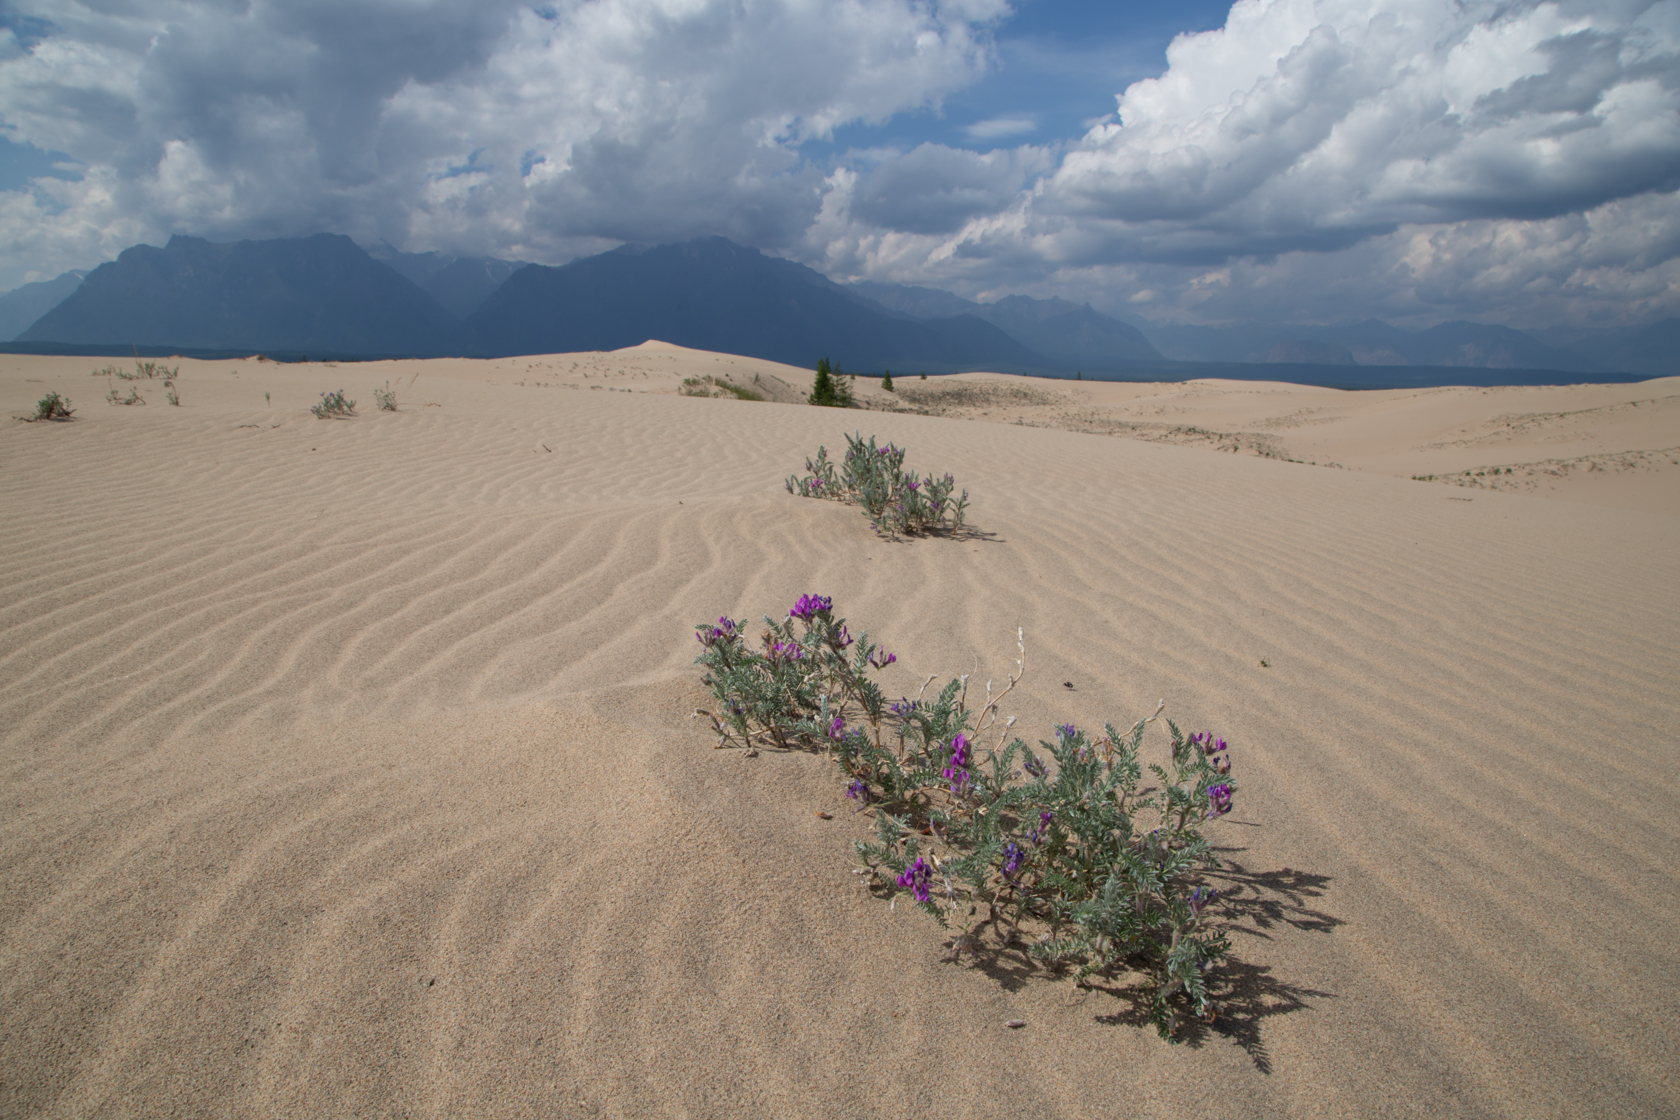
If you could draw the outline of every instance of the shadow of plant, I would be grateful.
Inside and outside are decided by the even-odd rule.
[[[1227,1038],[1243,1049],[1260,1072],[1270,1074],[1273,1065],[1261,1031],[1263,1020],[1312,1008],[1312,1000],[1336,998],[1336,993],[1295,985],[1272,974],[1271,967],[1245,961],[1234,950],[1206,974],[1219,1013],[1211,1023],[1186,1016],[1179,1021],[1178,1041],[1196,1048],[1215,1037]],[[1330,877],[1291,868],[1261,872],[1227,858],[1207,878],[1218,885],[1226,929],[1235,937],[1248,936],[1271,940],[1282,928],[1325,934],[1346,923],[1315,905],[1329,891]],[[1066,975],[1029,954],[1023,944],[973,946],[967,950],[969,965],[986,975],[1006,991],[1016,992],[1034,979]],[[1119,1010],[1095,1016],[1097,1022],[1113,1026],[1149,1027],[1152,986],[1141,972],[1098,973],[1081,982],[1081,988],[1109,996],[1122,1005]]]

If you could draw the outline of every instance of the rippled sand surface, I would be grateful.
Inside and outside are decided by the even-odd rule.
[[[1462,486],[1033,424],[1033,417],[844,413],[796,405],[804,374],[766,363],[652,347],[613,355],[355,366],[179,362],[181,404],[107,405],[92,360],[0,357],[0,410],[14,414],[54,386],[76,401],[73,423],[0,425],[0,1116],[84,1116],[1668,1116],[1680,1111],[1680,779],[1680,517],[1654,509]],[[1220,1020],[1171,1048],[1142,1027],[1123,980],[1085,992],[1010,957],[947,965],[936,925],[858,888],[850,842],[866,832],[829,763],[811,756],[717,751],[697,719],[694,622],[780,612],[812,590],[899,653],[889,687],[910,693],[927,673],[1002,678],[1024,626],[1029,664],[1012,710],[1034,738],[1058,722],[1130,721],[1167,699],[1169,716],[1232,740],[1241,790],[1224,839],[1234,948]],[[855,509],[789,497],[781,479],[853,427],[910,448],[910,467],[953,472],[971,493],[971,537],[886,543]],[[681,380],[705,375],[764,390],[765,402],[678,396]],[[316,421],[305,406],[341,386],[362,403],[352,420]],[[1470,408],[1444,419],[1473,443],[1488,417]],[[373,387],[396,385],[400,411],[373,411]]]

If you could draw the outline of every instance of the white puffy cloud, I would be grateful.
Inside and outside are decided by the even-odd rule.
[[[86,265],[89,248],[137,235],[156,240],[178,231],[214,237],[273,236],[329,230],[421,248],[558,260],[628,239],[654,241],[718,232],[772,249],[801,235],[820,208],[823,174],[802,162],[796,145],[852,121],[881,121],[900,111],[937,105],[944,94],[973,80],[991,62],[989,26],[1008,11],[1001,0],[569,0],[536,7],[499,0],[132,0],[120,6],[86,0],[17,0],[8,7],[51,26],[33,43],[0,29],[0,127],[9,140],[73,155],[102,189],[67,192],[38,179],[31,190],[0,196],[0,272]]]
[[[1036,191],[1031,207],[1045,234],[1086,243],[1082,251],[1158,260],[1216,260],[1240,254],[1339,247],[1403,226],[1495,218],[1548,218],[1643,193],[1680,188],[1680,38],[1672,0],[1630,12],[1608,5],[1573,10],[1553,2],[1524,7],[1471,0],[1238,0],[1224,29],[1176,39],[1165,75],[1133,85],[1119,99],[1119,122],[1093,128]]]
[[[968,294],[1051,293],[1170,318],[1484,317],[1513,323],[1680,315],[1680,0],[1237,0],[1223,29],[1179,36],[1159,77],[1130,85],[1081,137],[978,152],[934,143],[806,158],[803,142],[938,104],[995,63],[988,35],[1009,12],[1003,0],[558,0],[550,6],[476,0],[9,0],[33,30],[27,41],[0,28],[0,133],[79,160],[85,177],[0,194],[0,283],[104,260],[126,245],[179,231],[224,238],[335,231],[414,248],[556,261],[619,244],[719,233],[845,276],[945,285]],[[1026,104],[961,131],[978,147],[1028,135],[1035,107]]]
[[[1120,309],[1140,290],[1150,314],[1203,318],[1484,315],[1505,320],[1600,317],[1614,303],[1624,317],[1680,313],[1671,229],[1680,179],[1680,0],[1518,3],[1483,0],[1237,0],[1223,29],[1177,37],[1161,77],[1135,83],[1118,96],[1118,119],[1098,121],[1031,187],[940,237],[929,223],[890,222],[860,195],[849,213],[831,203],[820,226],[825,260],[853,275],[944,283],[974,294],[1011,289],[1080,296]]]

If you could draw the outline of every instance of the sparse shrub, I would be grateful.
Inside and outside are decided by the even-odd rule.
[[[706,375],[685,378],[679,387],[679,394],[687,396],[717,398],[732,396],[740,400],[755,401],[764,401],[763,395],[755,391],[734,385],[728,381]]]
[[[131,386],[127,397],[120,396],[117,389],[113,387],[109,390],[106,398],[109,403],[128,406],[137,405],[145,405],[145,401],[140,395],[137,387]]]
[[[178,407],[180,403],[179,395],[172,380],[165,383],[166,389],[166,400],[172,406]]]
[[[861,504],[877,533],[916,535],[942,530],[955,530],[963,527],[968,496],[966,490],[954,499],[955,483],[951,475],[924,478],[902,469],[905,451],[895,446],[877,447],[872,435],[866,445],[860,435],[847,435],[848,450],[838,471],[822,446],[815,459],[806,459],[807,477],[789,476],[785,489],[800,496]]]
[[[1000,704],[1024,674],[1025,644],[1005,688],[974,711],[968,704],[968,677],[955,678],[930,698],[926,690],[890,704],[871,676],[897,660],[862,633],[853,638],[827,597],[804,595],[781,621],[767,617],[757,648],[750,647],[743,625],[726,617],[697,627],[703,678],[718,703],[707,715],[721,746],[794,748],[828,754],[837,762],[849,796],[875,817],[876,839],[854,844],[871,888],[886,899],[905,894],[952,935],[951,958],[1017,949],[1055,970],[1076,968],[1079,979],[1132,968],[1149,978],[1139,997],[1162,1038],[1173,1039],[1183,1011],[1212,1019],[1206,973],[1230,948],[1216,921],[1218,894],[1206,881],[1219,864],[1201,830],[1230,811],[1235,793],[1226,741],[1209,733],[1186,736],[1170,722],[1169,765],[1142,763],[1144,730],[1165,708],[1120,730],[1110,723],[1099,737],[1065,724],[1036,753],[1019,738],[1003,744],[1015,720],[1000,718]]]
[[[396,392],[390,386],[389,380],[382,389],[375,389],[374,393],[378,409],[382,411],[397,411]]]
[[[808,398],[808,403],[819,406],[848,408],[854,406],[849,383],[838,365],[831,365],[826,357],[818,361],[812,391]]]
[[[894,388],[890,370],[885,370],[883,376],[881,389],[888,392],[893,392]]]
[[[356,402],[345,398],[343,390],[322,394],[320,403],[311,407],[311,412],[318,418],[324,419],[339,417],[348,417],[354,415]]]
[[[150,380],[161,376],[166,381],[172,381],[178,374],[178,367],[170,368],[157,362],[141,361],[137,357],[133,371],[111,365],[92,371],[92,375],[111,377],[123,380]]]
[[[50,391],[38,401],[35,415],[30,418],[31,422],[47,420],[63,421],[71,418],[75,410],[70,407],[70,399],[54,391]]]

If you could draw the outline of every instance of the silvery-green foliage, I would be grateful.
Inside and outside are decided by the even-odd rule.
[[[807,477],[789,476],[785,489],[799,496],[854,502],[862,506],[878,533],[901,535],[918,535],[940,530],[956,530],[963,526],[968,496],[966,490],[954,498],[956,487],[952,475],[922,477],[902,469],[906,451],[891,444],[879,448],[872,435],[866,443],[859,434],[847,435],[848,447],[844,461],[836,467],[822,446],[815,459],[806,459]]]
[[[1230,945],[1214,922],[1217,897],[1204,876],[1218,865],[1201,830],[1230,811],[1235,792],[1226,742],[1208,732],[1186,736],[1169,720],[1170,753],[1164,762],[1143,762],[1144,735],[1161,710],[1120,730],[1109,724],[1098,737],[1066,724],[1035,751],[1017,737],[1004,742],[1014,721],[1000,719],[1000,704],[1024,672],[1024,648],[1006,688],[976,709],[969,704],[967,677],[889,703],[871,676],[897,660],[863,634],[853,637],[826,597],[804,595],[783,620],[767,618],[755,649],[738,623],[725,617],[697,628],[705,679],[717,700],[716,710],[705,710],[722,745],[820,750],[835,757],[859,810],[875,814],[875,838],[855,845],[873,886],[885,895],[903,894],[952,932],[952,956],[992,948],[1025,952],[1053,967],[1076,969],[1080,978],[1128,967],[1149,975],[1147,1015],[1164,1037],[1173,1038],[1183,1008],[1204,1019],[1213,1014],[1205,976]]]
[[[318,418],[348,417],[355,414],[356,401],[345,399],[343,390],[330,393],[322,393],[320,401],[309,410]]]

